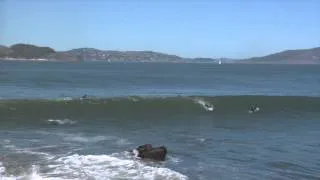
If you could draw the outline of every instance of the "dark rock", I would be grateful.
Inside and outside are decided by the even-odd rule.
[[[166,157],[167,151],[166,147],[162,146],[156,147],[152,147],[152,145],[150,144],[144,144],[146,145],[142,145],[137,148],[136,149],[138,153],[137,156],[143,159],[150,159],[158,161],[164,161]]]

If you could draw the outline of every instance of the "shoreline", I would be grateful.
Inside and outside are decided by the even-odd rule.
[[[0,58],[0,61],[7,61],[26,62],[75,62],[79,63],[84,62],[94,62],[113,63],[170,63],[177,64],[182,63],[180,64],[187,63],[208,64],[219,64],[215,62],[204,62],[186,61],[157,61],[139,60],[116,60],[112,61],[104,60],[93,60],[75,61],[64,60],[48,59],[44,59],[42,58],[36,59],[16,58]],[[226,63],[229,64],[230,64],[230,62]]]
[[[246,62],[239,60],[227,61],[221,64],[218,63],[214,61],[212,62],[204,61],[206,62],[192,61],[183,60],[171,61],[158,61],[138,60],[112,60],[114,61],[106,60],[93,60],[95,59],[89,60],[81,60],[83,61],[75,60],[59,60],[55,59],[37,58],[33,58],[29,59],[25,58],[19,58],[3,57],[5,58],[0,58],[0,61],[5,61],[26,62],[71,62],[75,63],[88,62],[115,63],[163,63],[184,64],[215,64],[219,65],[230,64],[236,64],[251,65],[255,64],[264,65],[320,65],[320,60],[319,62],[315,61],[302,61],[304,62],[299,61],[295,61],[287,62],[289,61],[281,62],[282,61],[274,62],[264,62],[266,61],[260,62],[259,61],[253,62]]]

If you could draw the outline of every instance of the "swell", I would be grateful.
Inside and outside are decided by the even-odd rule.
[[[125,97],[98,99],[81,99],[49,100],[0,100],[0,119],[34,119],[45,118],[49,119],[62,118],[86,118],[90,119],[99,118],[123,118],[156,117],[160,118],[167,117],[171,117],[174,115],[196,116],[200,115],[215,116],[241,116],[243,115],[248,116],[248,111],[251,105],[255,104],[260,107],[259,114],[263,115],[278,114],[299,114],[314,113],[318,114],[320,111],[320,97],[290,96],[228,96],[206,97],[179,97]],[[213,111],[208,110],[205,106],[206,104],[213,107]]]

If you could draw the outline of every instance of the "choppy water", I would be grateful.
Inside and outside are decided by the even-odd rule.
[[[320,75],[319,66],[268,65],[242,65],[139,63],[102,63],[8,62],[0,62],[0,179],[229,179],[320,179],[320,130]],[[165,145],[168,149],[168,156],[165,162],[140,161],[125,151],[145,143],[156,145]],[[249,113],[249,107],[254,104],[261,108],[257,113]],[[80,99],[83,94],[88,94],[87,99]],[[208,109],[206,103],[214,110]]]

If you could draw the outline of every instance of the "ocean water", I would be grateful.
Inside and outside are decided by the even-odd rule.
[[[49,62],[18,62],[0,61],[0,179],[36,179],[89,179],[101,179],[172,180],[253,179],[320,179],[320,66],[310,65],[279,65],[201,64],[143,63],[113,63],[95,62],[73,63]],[[146,143],[156,146],[165,145],[168,150],[166,161],[159,162],[137,159],[126,151]],[[249,112],[253,104],[261,109],[257,112]],[[82,95],[88,95],[83,100]]]

